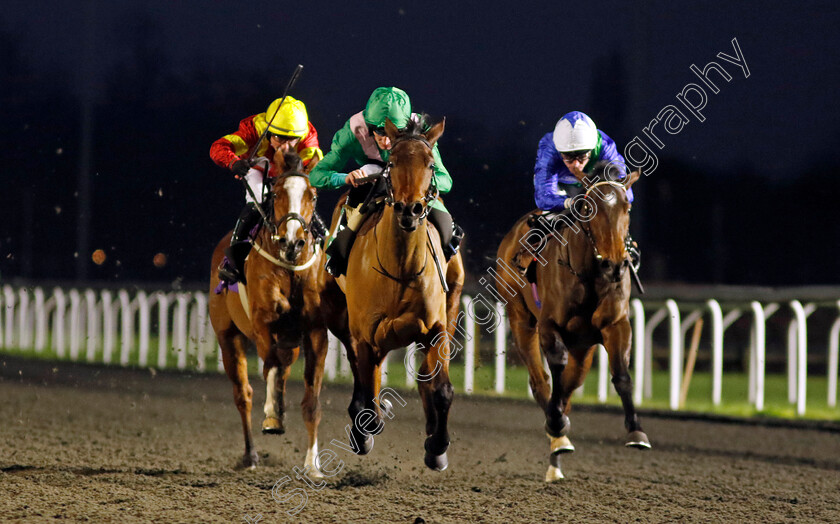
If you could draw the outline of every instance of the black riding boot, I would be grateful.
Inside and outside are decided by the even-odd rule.
[[[251,248],[251,243],[249,237],[250,230],[258,223],[261,216],[256,203],[248,202],[241,212],[232,234],[230,247],[225,248],[226,262],[219,267],[219,277],[230,285],[238,281],[245,283],[244,262]]]
[[[464,232],[462,228],[454,223],[450,214],[436,208],[432,208],[429,213],[429,222],[436,228],[440,235],[441,244],[446,261],[449,261],[457,252],[464,236]]]
[[[636,241],[633,240],[629,233],[628,234],[625,240],[625,246],[626,250],[630,257],[630,262],[634,270],[637,274],[640,267],[640,249]]]
[[[349,254],[356,236],[356,232],[347,227],[343,227],[337,234],[325,251],[325,254],[329,257],[326,263],[325,268],[328,273],[337,278],[342,275],[346,274]]]

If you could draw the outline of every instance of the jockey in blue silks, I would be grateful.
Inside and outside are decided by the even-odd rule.
[[[558,121],[553,132],[546,133],[539,142],[534,174],[535,201],[538,208],[546,214],[555,213],[567,213],[573,197],[585,193],[586,189],[582,182],[592,171],[597,164],[602,161],[610,162],[616,168],[610,170],[620,179],[626,176],[627,170],[624,158],[618,151],[614,142],[607,134],[598,129],[590,117],[578,110],[566,114]],[[628,236],[628,250],[635,267],[638,268],[639,252],[634,242]],[[626,192],[628,200],[631,204],[634,198],[632,188]],[[528,221],[535,228],[536,221]],[[518,264],[524,272],[523,264]],[[593,180],[588,185],[597,181]]]
[[[567,208],[572,197],[585,191],[581,179],[590,174],[595,165],[601,161],[610,162],[620,170],[619,178],[623,178],[626,171],[625,160],[618,151],[613,140],[602,131],[597,129],[591,118],[582,112],[574,111],[563,116],[557,123],[553,132],[546,133],[539,143],[534,175],[535,199],[537,207],[545,211],[562,211]],[[633,193],[631,188],[627,193],[629,203],[633,201]]]

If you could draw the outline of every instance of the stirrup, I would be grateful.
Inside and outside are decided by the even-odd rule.
[[[464,236],[464,230],[458,224],[453,224],[453,233],[449,243],[445,246],[443,246],[443,253],[446,261],[448,261],[457,254],[462,240]]]
[[[229,264],[221,263],[218,269],[218,273],[219,279],[225,282],[230,285],[237,283],[239,280],[239,274],[232,268],[227,265]]]

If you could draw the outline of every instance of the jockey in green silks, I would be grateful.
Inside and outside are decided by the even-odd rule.
[[[346,272],[347,261],[356,233],[366,217],[359,209],[372,189],[370,183],[359,183],[360,179],[382,172],[388,162],[392,144],[384,129],[386,118],[390,119],[398,129],[404,129],[410,120],[418,121],[420,116],[411,112],[411,101],[404,91],[395,87],[380,87],[373,91],[364,110],[353,115],[333,137],[331,149],[310,173],[310,183],[317,188],[337,189],[349,185],[351,189],[346,203],[343,207],[343,216],[340,222],[344,227],[336,235],[326,251],[329,258],[326,264],[326,270],[336,277]],[[439,232],[445,257],[448,261],[457,251],[463,235],[461,228],[453,223],[451,216],[439,199],[430,203],[429,220]],[[437,144],[431,149],[434,160],[434,177],[439,193],[446,194],[451,190],[452,179],[442,162]],[[342,171],[351,159],[360,167],[347,173]]]

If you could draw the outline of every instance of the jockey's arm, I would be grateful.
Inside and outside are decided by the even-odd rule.
[[[608,161],[615,167],[616,172],[620,173],[618,180],[623,179],[628,171],[624,157],[619,153],[617,147],[612,139],[602,131],[599,130],[602,146],[602,150],[599,156],[598,160]],[[627,191],[627,197],[629,202],[632,203],[634,198],[632,189]]]
[[[344,186],[347,173],[340,172],[354,156],[352,147],[360,148],[349,127],[345,126],[337,132],[333,138],[330,151],[324,156],[310,172],[310,182],[315,188],[337,189]]]
[[[560,211],[564,209],[564,203],[568,194],[558,186],[561,161],[552,140],[550,132],[542,138],[539,144],[534,174],[534,195],[536,206],[540,209],[547,211]]]
[[[441,194],[445,194],[450,191],[453,183],[452,178],[445,166],[443,164],[437,145],[435,144],[432,151],[434,162],[434,172],[435,180],[438,190]]]
[[[211,146],[209,153],[212,160],[221,167],[225,168],[229,168],[231,164],[247,153],[249,149],[259,138],[253,123],[253,116],[242,120],[237,131],[216,140]]]
[[[308,132],[300,141],[297,146],[297,150],[304,164],[304,172],[308,174],[323,157],[323,153],[320,148],[317,131],[312,123],[308,121]]]

